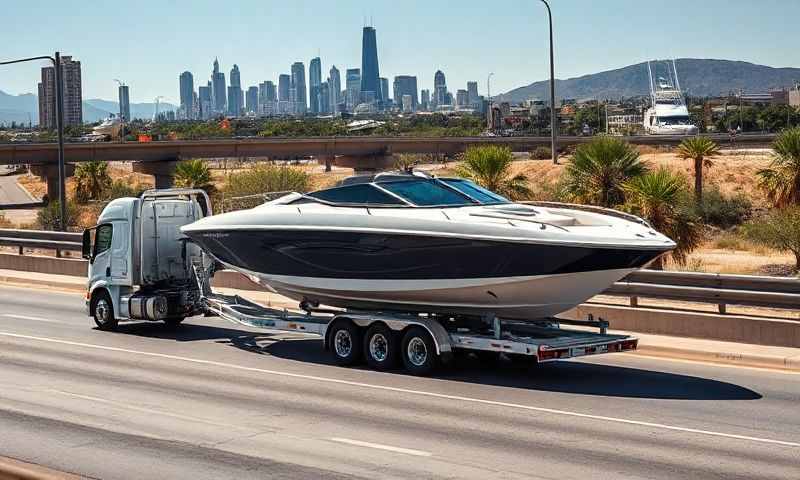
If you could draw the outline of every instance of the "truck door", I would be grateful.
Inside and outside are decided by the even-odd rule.
[[[110,257],[111,277],[114,283],[118,285],[132,285],[132,251],[130,226],[127,221],[113,221],[113,237],[110,250]]]
[[[92,281],[98,280],[102,278],[108,278],[110,281],[111,271],[111,248],[114,240],[113,229],[113,225],[109,223],[100,225],[95,228],[94,239],[92,250],[92,262],[90,270],[90,276]]]

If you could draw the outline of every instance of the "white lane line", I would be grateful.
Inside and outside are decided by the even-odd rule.
[[[19,319],[24,320],[44,322],[51,323],[59,323],[63,324],[67,322],[63,322],[44,318],[40,317],[23,315],[13,314],[2,314],[1,316],[9,318]]]
[[[428,457],[432,455],[430,452],[423,451],[392,446],[343,438],[335,437],[328,440],[355,446],[377,449],[398,453],[416,456]]]
[[[570,411],[468,397],[358,382],[301,374],[271,370],[200,359],[157,353],[140,351],[100,345],[4,332],[0,332],[0,336],[39,341],[109,351],[161,358],[251,372],[262,373],[277,376],[300,379],[400,393],[486,405],[497,406],[521,410],[552,414],[660,429],[718,437],[791,447],[800,448],[800,443],[788,441],[718,432],[622,418],[596,415]]]

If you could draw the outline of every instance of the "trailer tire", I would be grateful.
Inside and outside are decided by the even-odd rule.
[[[362,332],[354,323],[349,320],[342,319],[335,322],[330,331],[329,342],[329,346],[336,363],[341,366],[351,366],[359,363],[362,359]]]
[[[91,312],[98,329],[106,331],[115,331],[118,326],[118,320],[116,319],[113,304],[110,295],[104,288],[95,292],[92,298],[91,305]]]
[[[380,371],[386,371],[395,368],[398,364],[400,351],[399,340],[397,334],[385,325],[381,323],[376,323],[369,327],[364,335],[363,350],[365,359],[368,365],[373,368]]]
[[[406,370],[413,375],[424,376],[431,374],[437,366],[439,358],[436,349],[436,345],[430,333],[424,328],[417,326],[412,326],[405,332],[401,345],[401,354]]]

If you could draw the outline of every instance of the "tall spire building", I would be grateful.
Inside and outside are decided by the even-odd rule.
[[[329,87],[330,103],[329,111],[336,114],[338,106],[342,101],[341,96],[341,81],[340,72],[335,65],[331,67],[329,74],[328,83]]]
[[[373,27],[364,27],[362,39],[362,57],[361,80],[361,91],[362,101],[368,103],[379,102],[382,97],[380,82],[379,66],[377,50],[376,31]]]
[[[327,110],[322,104],[321,92],[322,80],[321,61],[319,57],[316,57],[311,60],[309,68],[309,90],[310,110],[312,114],[318,114],[323,113]]]
[[[224,73],[220,72],[218,59],[215,58],[211,80],[212,86],[212,98],[214,113],[217,114],[224,114],[226,110],[226,85]]]

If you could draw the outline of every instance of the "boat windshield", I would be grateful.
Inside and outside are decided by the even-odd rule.
[[[434,179],[416,179],[410,180],[383,182],[377,183],[381,187],[402,198],[414,205],[419,206],[458,206],[473,205],[479,203],[457,190],[449,188],[438,181]]]
[[[456,189],[483,204],[510,203],[508,199],[476,184],[468,180],[455,178],[441,178],[440,181]]]
[[[665,116],[658,118],[660,124],[665,125],[691,125],[690,116]]]

